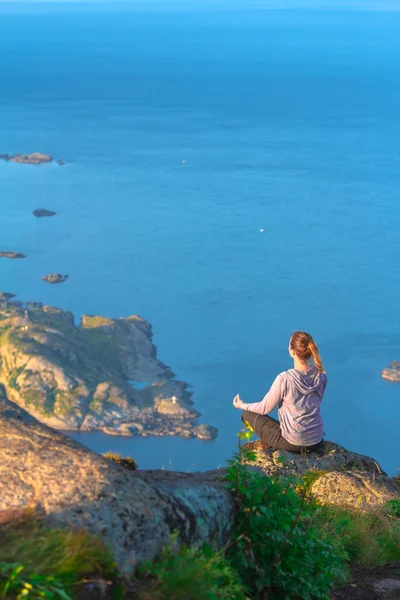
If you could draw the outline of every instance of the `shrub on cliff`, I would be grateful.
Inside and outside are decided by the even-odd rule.
[[[334,583],[345,581],[347,572],[346,565],[347,556],[336,536],[322,530],[311,522],[309,518],[310,508],[306,494],[298,494],[295,490],[295,482],[290,480],[278,480],[253,471],[242,463],[243,453],[239,453],[231,462],[227,477],[237,503],[237,512],[233,540],[228,552],[228,556],[232,565],[240,575],[248,595],[252,598],[268,597],[287,600],[301,598],[305,600],[328,598],[330,589]],[[246,452],[245,462],[250,462],[255,458],[252,452]],[[251,433],[243,433],[242,437],[250,437]]]
[[[102,455],[107,459],[112,461],[128,469],[129,470],[137,470],[137,464],[135,460],[130,457],[123,457],[117,453],[110,451],[107,452]]]
[[[164,549],[155,561],[142,567],[136,580],[136,584],[140,590],[137,595],[138,600],[244,600],[245,597],[240,579],[222,553],[215,553],[210,549],[206,547],[199,551],[187,548],[182,548],[176,553],[170,548]]]

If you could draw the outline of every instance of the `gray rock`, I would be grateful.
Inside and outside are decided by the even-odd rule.
[[[377,582],[373,586],[375,591],[380,599],[381,600],[396,600],[400,599],[400,579],[392,579],[388,578]]]
[[[90,451],[74,441],[40,423],[0,394],[0,523],[16,519],[26,508],[35,510],[47,525],[60,527],[85,529],[103,539],[110,545],[123,572],[128,575],[140,561],[151,560],[168,541],[172,532],[178,529],[181,542],[199,548],[206,540],[218,549],[228,540],[234,517],[234,501],[224,485],[212,474],[187,474],[164,471],[130,471]]]

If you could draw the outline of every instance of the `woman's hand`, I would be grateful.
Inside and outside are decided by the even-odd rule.
[[[242,408],[243,401],[241,399],[239,394],[235,396],[233,400],[233,405],[234,407],[239,409]]]

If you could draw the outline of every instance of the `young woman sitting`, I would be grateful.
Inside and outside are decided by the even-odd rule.
[[[327,379],[319,353],[318,349],[311,335],[300,330],[292,334],[289,344],[289,353],[294,361],[294,368],[279,374],[266,395],[260,402],[250,404],[243,402],[239,395],[234,398],[233,403],[234,407],[243,410],[242,420],[250,425],[261,440],[262,447],[297,452],[318,450],[322,445],[324,433],[320,406],[327,383]],[[267,415],[279,404],[278,414],[279,421]],[[312,358],[314,365],[310,364]]]

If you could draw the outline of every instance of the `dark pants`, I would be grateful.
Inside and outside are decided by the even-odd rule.
[[[245,410],[242,414],[242,419],[244,423],[247,422],[259,437],[267,446],[277,450],[285,450],[295,452],[315,451],[321,449],[323,445],[323,441],[320,442],[312,446],[298,446],[290,443],[283,437],[279,421],[268,416],[250,412]]]

